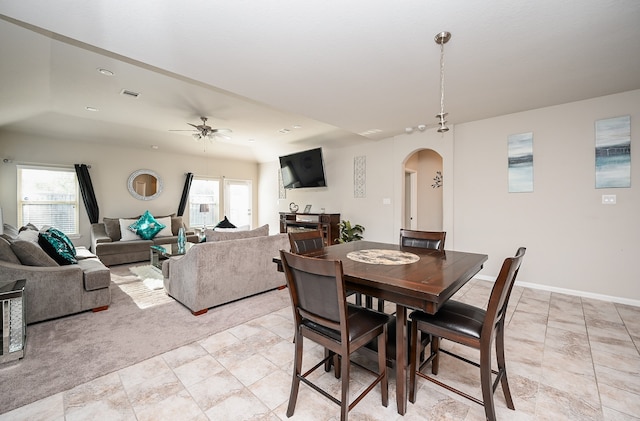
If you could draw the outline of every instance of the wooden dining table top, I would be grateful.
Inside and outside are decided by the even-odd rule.
[[[328,246],[312,255],[316,258],[342,260],[345,282],[348,289],[397,303],[433,314],[461,287],[480,270],[487,259],[487,255],[449,250],[441,251],[368,241],[364,240]],[[416,262],[404,264],[373,264],[356,261],[347,257],[349,253],[362,250],[392,250],[409,253],[420,257]]]

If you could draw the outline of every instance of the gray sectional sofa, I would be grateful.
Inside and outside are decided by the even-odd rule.
[[[221,232],[206,230],[207,241],[193,246],[182,256],[171,257],[163,262],[164,287],[168,294],[191,310],[194,315],[203,314],[209,308],[283,286],[287,283],[282,272],[278,272],[272,259],[279,255],[279,250],[290,248],[287,234],[268,235],[268,224],[251,231],[229,232]]]
[[[150,246],[166,244],[177,243],[177,236],[179,228],[183,228],[187,236],[187,242],[199,242],[199,237],[193,232],[188,232],[182,220],[182,217],[178,217],[174,214],[160,217],[155,217],[156,219],[165,218],[170,218],[171,222],[171,236],[157,236],[150,240],[136,239],[128,240],[123,238],[121,231],[120,219],[134,220],[140,217],[120,218],[103,218],[103,222],[92,224],[91,231],[91,251],[96,254],[103,263],[108,266],[145,261],[150,261]]]
[[[0,281],[13,281],[25,278],[26,321],[28,324],[89,310],[99,311],[107,309],[111,302],[110,279],[110,270],[85,248],[77,248],[77,263],[61,266],[43,251],[37,242],[16,238],[0,237]]]

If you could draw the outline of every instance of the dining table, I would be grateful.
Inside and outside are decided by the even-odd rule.
[[[430,249],[402,246],[398,244],[393,244],[361,240],[327,246],[311,254],[312,257],[342,261],[345,289],[394,303],[396,307],[396,357],[396,398],[398,414],[405,415],[407,403],[407,309],[418,309],[433,315],[464,285],[481,270],[488,257],[484,254],[448,250],[440,251]],[[279,263],[279,258],[274,258],[274,262]]]

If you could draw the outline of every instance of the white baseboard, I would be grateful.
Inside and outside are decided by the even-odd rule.
[[[582,297],[623,304],[633,306],[640,307],[640,300],[634,300],[625,298],[592,293],[578,290],[574,290],[543,285],[532,283],[516,281],[516,285],[522,287],[547,291]],[[484,275],[476,275],[474,278],[487,281],[495,282],[496,277]]]

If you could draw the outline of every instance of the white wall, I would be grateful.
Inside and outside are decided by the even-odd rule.
[[[84,144],[55,139],[36,138],[9,132],[0,132],[0,158],[10,157],[14,162],[9,164],[0,162],[0,202],[6,222],[15,225],[17,220],[16,201],[16,163],[36,163],[66,165],[81,163],[91,165],[90,173],[100,210],[100,221],[104,217],[128,217],[138,215],[147,210],[156,215],[173,213],[177,212],[187,171],[202,176],[234,178],[252,180],[254,187],[253,202],[258,204],[258,164],[250,162],[163,153],[155,150],[113,147],[105,143]],[[127,188],[127,180],[130,174],[137,169],[151,169],[159,174],[164,184],[163,190],[159,198],[149,201],[137,200],[130,195]],[[80,204],[80,239],[74,239],[74,244],[88,246],[90,241],[90,224],[83,204]],[[254,211],[253,225],[257,227],[258,217]],[[185,212],[185,222],[188,222],[188,216]]]
[[[518,246],[527,246],[527,253],[519,277],[519,283],[544,289],[640,305],[640,285],[634,260],[640,256],[640,172],[633,169],[640,164],[640,149],[633,140],[640,131],[640,90],[459,125],[443,135],[433,131],[400,136],[376,142],[364,148],[323,149],[327,166],[328,189],[287,190],[287,197],[273,211],[288,211],[288,205],[292,200],[301,206],[312,203],[314,211],[323,206],[327,212],[340,212],[342,217],[365,226],[365,240],[396,242],[402,221],[403,161],[416,150],[431,149],[443,156],[443,228],[447,233],[447,249],[485,253],[490,258],[479,276],[491,280],[496,277],[504,258],[514,254]],[[632,122],[632,188],[595,190],[594,124],[595,120],[630,114]],[[534,139],[534,193],[507,193],[507,135],[533,131]],[[367,198],[353,199],[353,157],[365,154],[367,163]],[[601,205],[601,194],[617,194],[617,205]],[[391,198],[391,205],[383,205],[383,198]],[[277,188],[270,193],[277,198]]]
[[[519,278],[521,282],[535,283],[546,287],[573,290],[640,301],[640,289],[635,261],[640,255],[640,196],[637,189],[640,184],[640,150],[635,140],[640,132],[640,90],[620,94],[526,112],[460,125],[455,128],[455,177],[454,238],[457,249],[487,253],[491,257],[482,273],[496,276],[503,257],[515,253],[517,247],[522,245],[528,248]],[[622,115],[631,115],[632,149],[632,188],[595,189],[594,121]],[[534,193],[507,193],[507,135],[533,131],[534,165]],[[602,194],[617,194],[617,205],[601,205]]]

